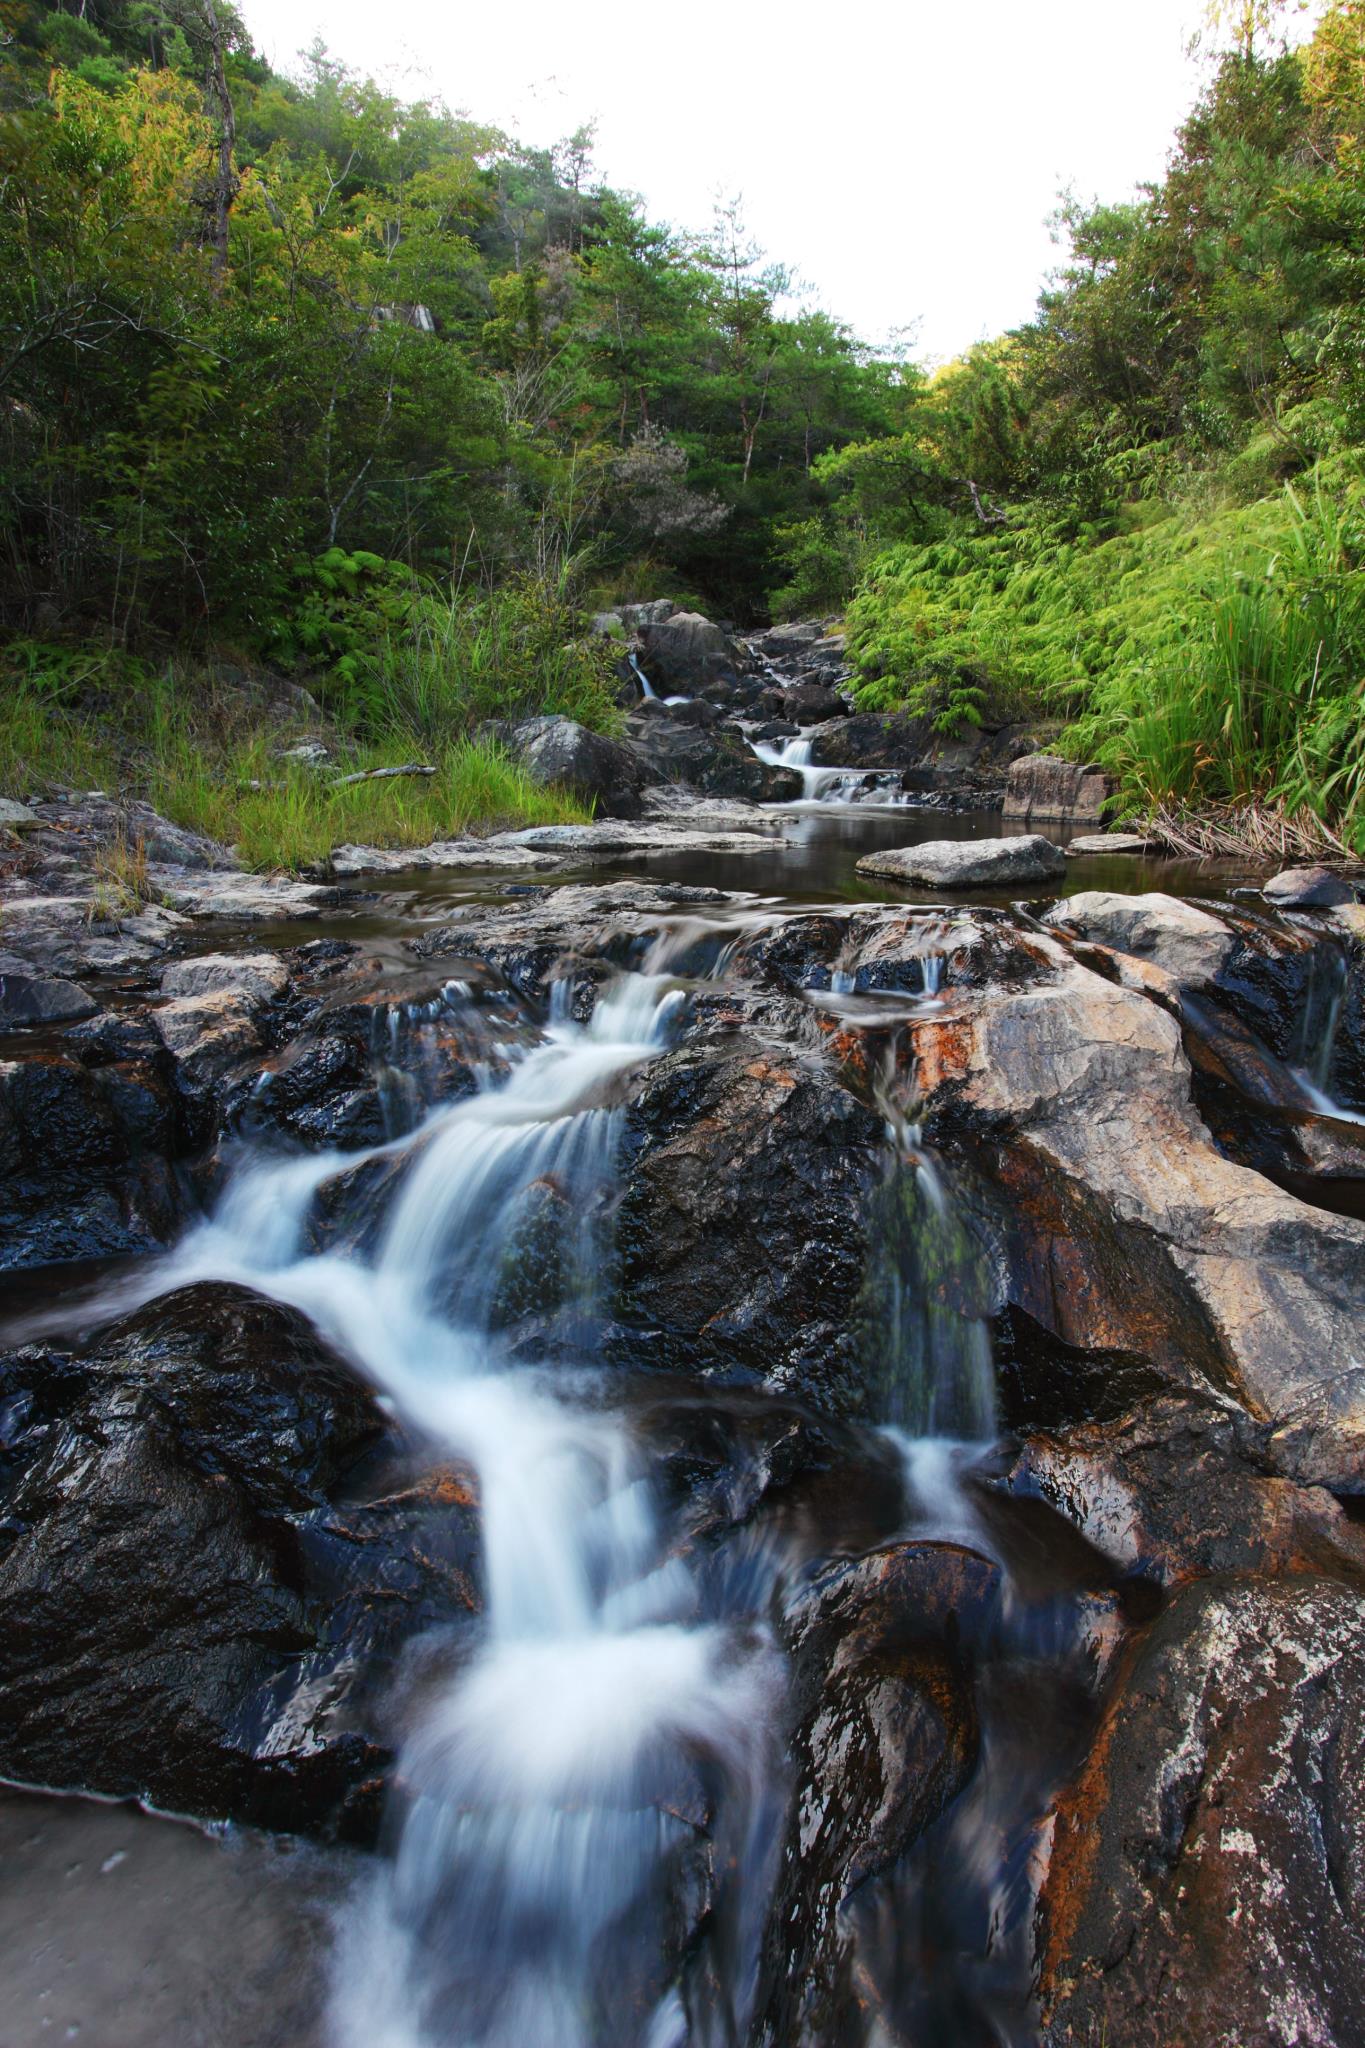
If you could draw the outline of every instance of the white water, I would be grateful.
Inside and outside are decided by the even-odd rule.
[[[851,770],[846,768],[818,766],[812,764],[813,740],[803,732],[778,744],[766,741],[750,741],[752,752],[766,765],[790,769],[800,774],[803,784],[803,802],[875,802],[897,806],[905,801],[898,772],[883,770]]]
[[[436,1684],[400,1757],[406,1806],[396,1854],[357,1901],[340,1933],[331,2020],[337,2048],[576,2048],[682,2038],[677,1984],[656,1982],[680,1860],[699,1849],[698,1823],[681,1812],[707,1805],[717,1890],[749,1877],[755,1896],[731,1975],[687,2039],[730,2039],[754,1971],[764,1883],[754,1868],[782,1664],[764,1629],[698,1619],[698,1592],[685,1565],[667,1557],[634,1443],[617,1417],[584,1403],[582,1373],[511,1369],[491,1333],[496,1292],[519,1257],[542,1258],[539,1240],[518,1244],[539,1200],[555,1202],[560,1299],[586,1307],[601,1263],[597,1211],[612,1178],[618,1119],[610,1085],[662,1050],[679,997],[664,977],[626,976],[584,1027],[558,1021],[501,1085],[431,1117],[411,1144],[261,1163],[242,1171],[219,1211],[157,1275],[158,1290],[207,1277],[238,1280],[305,1311],[423,1433],[477,1472],[487,1611],[474,1658]],[[304,1226],[317,1189],[343,1166],[412,1155],[374,1257],[304,1253]],[[648,1994],[633,2023],[615,2008],[628,1973]]]

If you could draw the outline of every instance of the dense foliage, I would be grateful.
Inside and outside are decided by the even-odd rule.
[[[1365,3],[1337,0],[1300,50],[1276,40],[1274,6],[1238,6],[1234,46],[1215,60],[1206,90],[1177,139],[1164,180],[1127,205],[1064,206],[1058,221],[1070,254],[1030,325],[937,374],[922,392],[901,435],[831,452],[816,467],[831,500],[805,538],[805,589],[852,566],[859,584],[849,614],[868,704],[906,703],[951,722],[1025,694],[1073,720],[1066,743],[1117,770],[1134,802],[1269,799],[1315,809],[1365,851]]]
[[[749,244],[736,206],[720,209],[712,236],[694,241],[648,221],[638,203],[595,182],[588,133],[533,150],[430,104],[404,105],[315,49],[298,79],[276,77],[255,55],[227,0],[83,0],[79,7],[11,3],[0,174],[0,508],[5,540],[0,590],[8,620],[32,631],[98,627],[126,645],[205,635],[261,647],[302,645],[317,594],[315,564],[336,549],[398,565],[409,582],[464,585],[574,565],[613,593],[692,587],[728,612],[753,614],[776,573],[776,535],[814,502],[813,464],[830,448],[888,430],[901,400],[899,371],[871,361],[842,326],[819,311],[787,311],[789,278]]]

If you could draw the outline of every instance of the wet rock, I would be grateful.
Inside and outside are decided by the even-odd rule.
[[[660,719],[628,720],[632,748],[648,766],[654,779],[683,782],[705,795],[763,801],[788,801],[800,796],[803,785],[798,774],[761,763],[737,733],[726,728],[704,731]]]
[[[1048,2048],[1103,2039],[1116,2048],[1167,2048],[1173,2042],[1348,2044],[1365,2030],[1365,1604],[1356,1590],[1300,1576],[1282,1581],[1236,1580],[1198,1584],[1179,1594],[1151,1627],[1123,1677],[1082,1777],[1061,1797],[1041,1907],[1040,2000]]]
[[[1011,762],[1006,774],[1004,817],[1026,821],[1036,818],[1074,823],[1099,823],[1115,789],[1112,779],[1096,766],[1083,766],[1049,754],[1027,754]]]
[[[315,918],[341,901],[340,892],[334,888],[279,877],[226,873],[189,876],[182,870],[165,869],[153,876],[162,899],[171,909],[193,918],[228,918],[264,922]]]
[[[650,1067],[628,1111],[624,1189],[616,1221],[618,1317],[630,1330],[631,1355],[680,1373],[759,1378],[773,1388],[797,1389],[818,1407],[855,1410],[865,1398],[849,1324],[862,1285],[867,1254],[867,1201],[883,1170],[884,1142],[878,1119],[810,1059],[740,1035],[728,1045],[685,1044]]]
[[[969,1129],[1001,1192],[1014,1236],[1002,1261],[1010,1300],[1078,1352],[1111,1351],[1144,1358],[1168,1385],[1233,1398],[1258,1425],[1260,1454],[1280,1473],[1350,1492],[1365,1490],[1365,1317],[1358,1281],[1365,1225],[1309,1208],[1219,1155],[1192,1104],[1190,1071],[1175,1019],[1147,997],[1068,961],[1060,948],[1050,972],[1034,937],[1035,982],[911,1023],[919,1095],[927,1101],[942,1090],[943,1130]]]
[[[176,999],[229,992],[256,1006],[264,1006],[282,996],[289,986],[290,974],[284,962],[274,953],[206,954],[175,962],[163,971],[159,981],[162,994]]]
[[[782,706],[787,718],[796,720],[801,724],[815,724],[846,717],[847,705],[837,692],[818,683],[801,683],[782,692]]]
[[[469,1610],[472,1586],[440,1552],[423,1561],[413,1525],[388,1502],[337,1504],[337,1485],[384,1428],[367,1394],[297,1315],[235,1287],[199,1286],[140,1310],[51,1377],[51,1361],[21,1352],[5,1363],[5,1387],[23,1415],[0,1525],[0,1618],[8,1644],[0,1695],[0,1769],[23,1780],[147,1799],[170,1810],[319,1832],[372,1830],[386,1751],[356,1667],[372,1651],[388,1669],[405,1632]]]
[[[23,1028],[39,1024],[61,1023],[88,1018],[98,1010],[98,1004],[81,988],[71,981],[0,973],[0,1031]]]
[[[993,840],[938,841],[864,856],[857,863],[858,873],[944,888],[961,888],[1041,882],[1057,878],[1065,871],[1065,854],[1042,835],[1027,834]]]
[[[651,777],[646,764],[635,751],[561,716],[547,716],[495,727],[496,736],[537,782],[563,786],[585,801],[595,804],[600,814],[617,817],[637,817],[640,813],[640,792]]]
[[[1237,943],[1232,929],[1221,917],[1181,899],[1158,893],[1130,896],[1097,891],[1083,891],[1071,896],[1045,914],[1045,923],[1070,927],[1086,938],[1157,963],[1186,988],[1206,988],[1216,982],[1232,958]]]
[[[962,1789],[977,1755],[977,1728],[971,1685],[972,1649],[989,1627],[999,1598],[1000,1573],[987,1559],[953,1544],[900,1543],[830,1568],[802,1591],[783,1619],[792,1666],[794,1799],[779,1867],[762,1976],[757,2037],[761,2043],[808,2044],[858,2038],[859,1989],[848,1903],[858,1887],[893,1863]]]
[[[1266,1470],[1257,1455],[1256,1431],[1235,1408],[1207,1399],[1158,1393],[1112,1421],[1097,1421],[1062,1430],[1046,1423],[1030,1431],[1007,1481],[1015,1497],[1042,1498],[1059,1511],[1126,1578],[1155,1588],[1215,1575],[1314,1573],[1365,1580],[1365,1532],[1327,1488],[1304,1485]]]
[[[524,846],[507,843],[507,835],[495,835],[486,839],[471,837],[434,843],[423,848],[381,848],[349,843],[333,848],[325,865],[325,872],[336,877],[450,869],[498,869],[547,870],[561,864],[550,856]]]
[[[1266,899],[1279,907],[1307,909],[1335,907],[1356,902],[1356,892],[1345,877],[1337,871],[1321,866],[1286,868],[1262,884],[1262,893]]]
[[[128,1063],[92,1072],[80,1061],[57,1051],[0,1063],[0,1268],[12,1270],[60,1261],[149,1251],[161,1248],[175,1231],[180,1211],[178,1192],[163,1158],[148,1153],[168,1141],[174,1118],[165,1088],[153,1070]]]
[[[176,998],[157,1009],[153,1019],[163,1046],[173,1060],[178,1083],[191,1097],[206,1097],[240,1061],[262,1048],[264,1041],[258,1017],[259,1005],[237,989],[224,987],[215,992]]]

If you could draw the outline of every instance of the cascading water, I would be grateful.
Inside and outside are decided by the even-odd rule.
[[[640,685],[643,698],[649,700],[657,700],[657,694],[638,660],[634,651],[630,651],[627,658],[631,669]]]
[[[803,786],[803,802],[864,802],[897,805],[904,801],[899,772],[879,770],[858,770],[812,765],[814,741],[804,733],[777,744],[767,741],[750,741],[752,751],[765,765],[793,770],[801,775]]]
[[[606,2048],[733,2039],[753,1971],[762,1899],[763,1826],[782,1662],[763,1626],[704,1616],[690,1571],[668,1555],[629,1430],[586,1396],[572,1338],[596,1285],[618,1130],[611,1085],[662,1050],[682,996],[662,976],[630,975],[600,1001],[587,1028],[560,1019],[500,1084],[431,1117],[409,1144],[250,1165],[160,1278],[163,1288],[210,1276],[238,1280],[302,1309],[392,1400],[410,1425],[475,1469],[481,1506],[486,1604],[484,1635],[473,1660],[435,1685],[401,1754],[403,1809],[397,1851],[353,1907],[341,1934],[331,2023],[339,2048]],[[305,1225],[317,1189],[337,1172],[386,1155],[406,1168],[373,1256],[305,1253]],[[700,1852],[697,1814],[708,1810],[711,1910],[731,1927],[730,1965],[685,2015],[678,1987],[677,1899]],[[558,1318],[555,1369],[519,1369],[502,1354],[497,1334],[499,1294],[528,1259]],[[544,1200],[555,1209],[549,1263],[535,1212]]]

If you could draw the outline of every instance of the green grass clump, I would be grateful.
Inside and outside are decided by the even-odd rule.
[[[334,847],[348,842],[410,848],[459,835],[527,825],[585,822],[590,811],[565,791],[538,785],[497,744],[456,733],[433,745],[427,736],[396,727],[384,739],[343,741],[323,770],[277,758],[282,734],[180,679],[145,679],[103,695],[94,710],[57,679],[13,671],[0,691],[0,791],[23,797],[50,789],[104,789],[108,794],[143,798],[170,821],[231,845],[248,868],[293,870],[323,865]],[[435,775],[335,785],[334,775],[416,761],[434,766]]]

